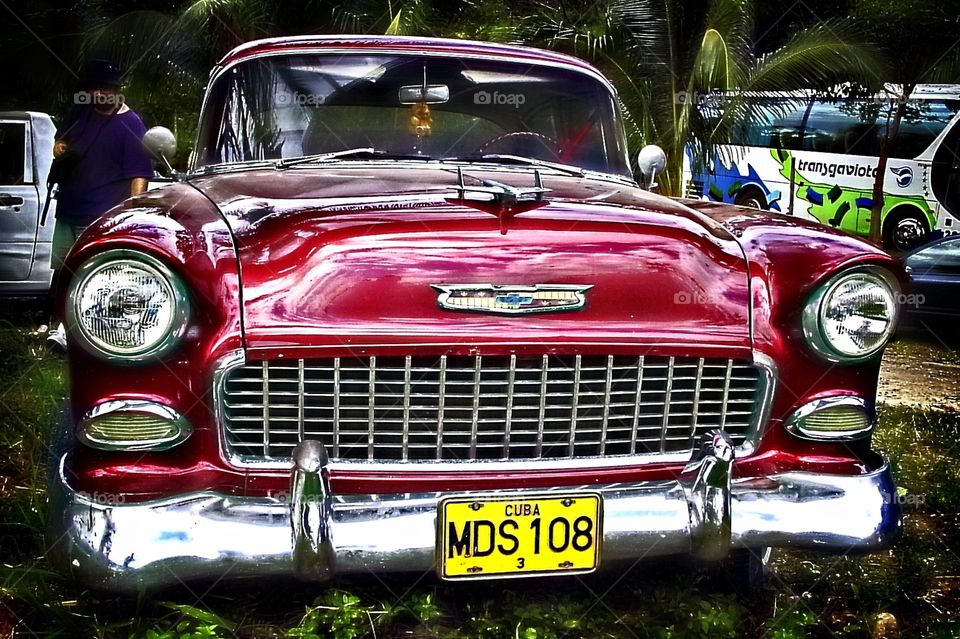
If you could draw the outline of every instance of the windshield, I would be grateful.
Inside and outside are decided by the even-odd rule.
[[[625,140],[614,95],[603,83],[583,73],[536,64],[410,55],[328,54],[263,58],[240,63],[220,76],[210,90],[196,156],[198,166],[258,160],[281,160],[354,149],[373,149],[381,158],[393,155],[441,159],[445,158],[476,159],[493,155],[508,155],[577,166],[591,170],[629,176]]]

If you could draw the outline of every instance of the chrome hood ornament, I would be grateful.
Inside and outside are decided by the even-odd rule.
[[[586,293],[593,285],[574,284],[570,285],[556,284],[516,285],[470,284],[434,284],[431,286],[439,292],[438,305],[447,310],[497,314],[523,314],[568,311],[574,311],[583,308],[586,302]]]

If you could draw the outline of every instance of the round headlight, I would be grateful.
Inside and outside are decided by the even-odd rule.
[[[137,360],[160,354],[170,349],[183,334],[188,316],[188,298],[178,278],[162,263],[148,255],[133,251],[116,250],[106,252],[93,258],[78,269],[70,289],[67,307],[67,319],[71,328],[86,348],[96,354],[123,360]]]
[[[836,362],[855,362],[867,359],[878,353],[890,338],[896,326],[899,288],[893,276],[878,270],[859,270],[838,275],[819,288],[810,299],[803,313],[803,326],[806,337],[813,348],[828,360]]]

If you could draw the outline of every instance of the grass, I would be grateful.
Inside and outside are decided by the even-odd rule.
[[[81,590],[48,570],[43,557],[45,432],[66,390],[62,361],[40,355],[41,336],[30,333],[39,320],[39,312],[28,308],[0,320],[0,582],[0,636],[142,638],[263,637],[308,638],[411,637],[507,639],[729,637],[801,638],[806,637],[960,637],[960,416],[954,413],[883,407],[875,443],[892,461],[906,512],[904,537],[893,550],[857,558],[782,552],[775,555],[773,576],[766,590],[752,597],[729,592],[721,582],[665,560],[615,567],[585,578],[524,580],[506,583],[442,584],[430,575],[344,580],[328,587],[282,582],[170,590],[149,598],[120,600]],[[890,352],[894,356],[912,346],[899,344]]]

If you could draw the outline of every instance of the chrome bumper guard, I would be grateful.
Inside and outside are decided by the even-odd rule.
[[[103,503],[71,489],[64,480],[62,459],[58,489],[52,492],[54,561],[89,586],[106,590],[131,592],[193,581],[294,575],[312,581],[324,581],[338,574],[377,572],[421,572],[435,570],[437,503],[445,494],[333,495],[328,484],[326,453],[320,443],[306,440],[295,449],[290,499],[270,497],[235,497],[212,492],[189,493],[161,500],[131,504]],[[677,481],[657,481],[584,487],[603,496],[602,561],[682,554],[717,560],[733,548],[792,547],[844,553],[885,549],[898,537],[901,523],[895,488],[887,465],[862,475],[827,475],[799,472],[732,480],[733,446],[726,433],[715,431],[706,435]],[[555,490],[568,493],[578,488],[564,487]]]

